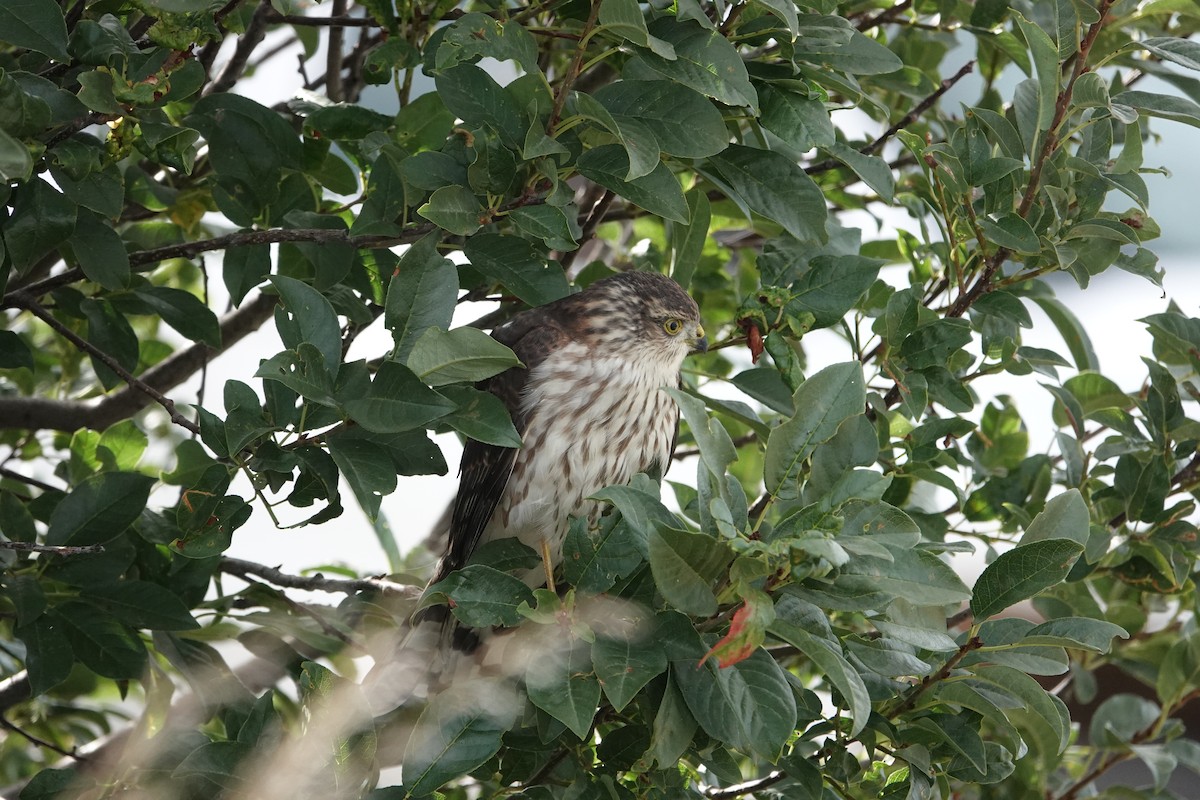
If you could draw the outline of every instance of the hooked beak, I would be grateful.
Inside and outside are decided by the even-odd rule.
[[[694,333],[693,346],[691,353],[696,354],[706,353],[708,349],[708,341],[703,327],[698,325]]]

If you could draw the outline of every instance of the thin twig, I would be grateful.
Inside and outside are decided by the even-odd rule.
[[[5,467],[0,466],[0,477],[5,477],[45,491],[61,491],[55,487],[38,479],[27,476]]]
[[[912,5],[912,0],[904,0],[896,5],[882,11],[876,15],[864,21],[857,26],[860,32],[891,22],[894,18]]]
[[[101,553],[105,551],[104,545],[99,544],[76,546],[55,546],[16,541],[0,541],[0,549],[6,549],[16,551],[46,553],[65,556],[85,555]]]
[[[860,148],[858,152],[864,155],[873,155],[881,149],[885,143],[899,132],[911,125],[923,114],[927,111],[951,88],[964,77],[973,71],[975,60],[966,63],[952,76],[943,80],[937,89],[918,103],[903,117],[870,143]],[[834,159],[828,159],[805,168],[805,172],[810,175],[825,172],[842,166],[841,162]]]
[[[121,420],[133,417],[153,400],[131,386],[106,396],[98,402],[66,401],[43,397],[0,397],[0,429],[57,430],[69,432],[84,428],[101,431]],[[165,393],[182,383],[209,361],[227,350],[260,327],[271,315],[278,302],[276,296],[263,294],[256,297],[220,320],[221,347],[216,349],[201,341],[177,352],[145,371],[140,377],[143,383]]]
[[[763,777],[722,788],[713,788],[706,791],[705,795],[713,800],[728,800],[752,793],[776,784],[786,778],[786,773],[780,770],[776,770]]]
[[[420,597],[421,588],[397,583],[381,577],[353,579],[331,579],[319,574],[310,576],[299,576],[285,573],[276,568],[232,557],[221,557],[220,568],[222,572],[240,577],[254,576],[279,587],[324,592],[350,594],[361,592],[376,592],[413,599]]]
[[[592,0],[589,15],[580,36],[579,43],[567,72],[559,86],[554,99],[553,109],[547,124],[547,133],[552,136],[554,129],[558,124],[569,92],[581,69],[583,58],[587,49],[588,37],[597,23],[601,0]]]
[[[334,102],[340,102],[343,98],[343,83],[342,79],[343,57],[343,27],[339,26],[329,28],[326,74],[326,95]],[[347,0],[333,0],[330,16],[337,17],[345,16],[347,9]]]
[[[912,709],[921,695],[933,686],[949,677],[952,672],[967,655],[983,646],[983,641],[978,636],[974,636],[959,647],[958,651],[935,673],[926,676],[893,708],[884,715],[888,717],[893,717],[905,711]]]
[[[77,753],[74,749],[69,751],[53,743],[49,742],[29,733],[0,715],[0,726],[8,730],[21,736],[30,742],[65,757],[81,761],[85,761],[86,757]]]
[[[272,23],[279,23],[305,27],[379,27],[378,23],[373,19],[365,17],[353,17],[348,15],[320,17],[297,15],[288,15],[273,13],[268,21]]]
[[[172,400],[128,371],[109,354],[84,339],[58,320],[31,295],[24,291],[18,291],[9,296],[6,301],[12,305],[29,311],[78,348],[104,364],[131,387],[136,389],[160,404],[168,413],[171,421],[195,434],[199,434],[200,430],[199,426],[181,414]]]

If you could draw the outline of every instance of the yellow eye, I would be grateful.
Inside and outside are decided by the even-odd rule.
[[[674,318],[670,318],[664,321],[663,326],[665,332],[672,336],[677,335],[681,332],[683,325],[679,319]]]

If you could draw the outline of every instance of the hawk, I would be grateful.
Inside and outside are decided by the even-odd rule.
[[[481,543],[512,537],[543,554],[546,580],[559,560],[570,516],[595,516],[599,504],[587,498],[608,485],[626,483],[638,472],[666,472],[674,447],[679,415],[675,401],[662,389],[679,386],[682,362],[690,352],[707,350],[696,302],[673,280],[656,273],[627,272],[599,280],[579,293],[521,313],[493,331],[492,337],[512,349],[525,366],[510,368],[482,386],[503,401],[524,444],[519,450],[467,440],[460,465],[460,484],[452,508],[447,551],[438,566],[435,581],[464,566]],[[541,570],[531,570],[522,578],[533,588],[543,583]]]
[[[512,537],[542,554],[543,568],[526,570],[518,576],[532,588],[552,583],[571,516],[595,517],[600,504],[587,498],[608,485],[627,483],[637,472],[666,472],[674,447],[680,410],[665,388],[679,386],[681,365],[689,353],[708,349],[696,303],[676,282],[658,273],[627,272],[599,280],[578,293],[521,313],[492,332],[494,338],[512,349],[524,366],[510,368],[479,385],[503,401],[522,440],[522,448],[507,448],[467,439],[460,464],[460,483],[450,514],[448,541],[432,583],[465,566],[481,544]],[[389,683],[394,696],[407,696],[413,683],[446,682],[465,663],[454,654],[473,653],[481,643],[480,632],[457,625],[445,604],[423,608],[414,616],[412,630],[387,668],[397,681],[380,675],[376,685]]]

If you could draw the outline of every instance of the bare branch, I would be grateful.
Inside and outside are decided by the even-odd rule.
[[[384,578],[338,579],[326,578],[322,575],[300,576],[284,573],[276,568],[232,557],[222,557],[220,567],[222,572],[244,578],[253,576],[279,587],[315,591],[350,594],[367,591],[414,599],[420,596],[421,589],[391,581]]]
[[[84,555],[101,553],[105,551],[104,545],[99,544],[76,546],[55,546],[16,541],[0,541],[0,549],[6,549],[16,551],[46,553],[65,556]]]
[[[78,348],[103,363],[130,386],[143,393],[162,406],[167,411],[172,422],[198,435],[201,431],[198,425],[184,417],[177,409],[175,403],[161,392],[133,375],[110,355],[81,337],[57,319],[31,295],[24,291],[19,291],[10,295],[9,302],[13,305],[29,311]]]
[[[321,17],[317,16],[287,15],[275,13],[269,18],[269,22],[287,24],[303,27],[379,27],[378,23],[372,19],[364,17],[353,17],[344,15]]]
[[[226,91],[234,86],[244,73],[249,59],[266,35],[272,8],[266,0],[261,1],[245,31],[241,34],[233,54],[222,70],[220,75],[204,92],[208,94]]]
[[[706,796],[715,800],[728,800],[750,794],[780,782],[786,777],[786,773],[776,770],[763,777],[722,788],[714,788],[707,791]]]
[[[10,469],[6,467],[0,467],[0,477],[5,477],[45,491],[59,491],[56,487],[35,478],[29,477]],[[0,401],[0,413],[3,413],[3,403]]]
[[[882,149],[883,145],[900,131],[913,124],[921,115],[927,111],[951,88],[964,77],[972,72],[975,60],[967,62],[952,76],[942,81],[937,89],[914,106],[908,113],[869,144],[859,149],[859,152],[865,155],[872,155]],[[834,159],[828,159],[805,168],[805,172],[810,175],[827,171],[840,167],[842,163]]]
[[[330,100],[337,102],[343,101],[343,89],[342,70],[344,66],[343,59],[343,29],[340,25],[329,28],[327,48],[326,93]],[[347,0],[333,0],[331,15],[336,17],[345,16],[347,8]]]
[[[84,428],[102,431],[122,419],[129,418],[150,404],[153,398],[138,388],[132,385],[120,391],[107,396],[97,403],[76,402],[34,397],[0,398],[0,429],[59,430],[68,432]],[[136,380],[159,393],[166,393],[187,379],[205,364],[260,327],[270,316],[277,303],[277,297],[270,295],[260,295],[222,319],[220,326],[222,344],[220,351],[200,342],[176,353],[148,370]]]

